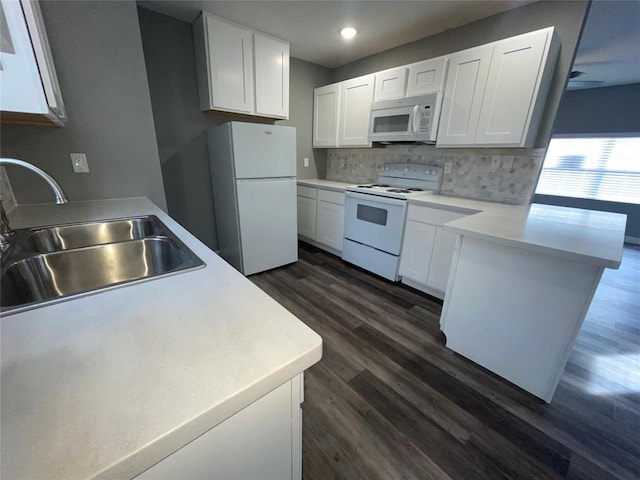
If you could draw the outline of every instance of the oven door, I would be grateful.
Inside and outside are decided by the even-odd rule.
[[[368,194],[357,193],[347,191],[345,199],[344,238],[348,239],[374,248],[396,256],[400,254],[406,211],[406,200],[402,200]]]

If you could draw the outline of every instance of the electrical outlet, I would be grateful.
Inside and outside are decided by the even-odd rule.
[[[511,169],[513,165],[514,157],[510,155],[511,156],[506,156],[503,161],[502,166],[503,169]]]
[[[309,158],[304,158],[303,160],[303,164],[305,168],[308,168],[309,166]]]
[[[77,173],[89,173],[89,169],[86,154],[82,153],[71,153],[70,156],[74,172]]]
[[[491,167],[492,170],[494,170],[500,167],[500,156],[496,155],[495,154],[492,158]]]
[[[445,162],[444,167],[444,174],[450,174],[452,169],[452,162]]]

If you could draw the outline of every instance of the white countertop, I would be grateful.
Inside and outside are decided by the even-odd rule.
[[[148,214],[155,214],[206,264],[205,268],[121,287],[44,307],[1,317],[1,374],[2,454],[1,477],[5,479],[38,479],[131,478],[321,359],[322,342],[319,336],[192,236],[146,198],[69,203],[65,205],[22,206],[11,213],[13,228]]]
[[[621,214],[539,204],[523,205],[508,205],[442,195],[426,194],[424,196],[411,198],[409,204],[453,209],[470,213],[470,215],[450,222],[444,225],[444,229],[463,235],[467,235],[511,246],[519,247],[543,253],[562,256],[608,268],[618,268],[621,263],[626,221],[626,215]]]
[[[337,181],[322,179],[297,179],[297,184],[313,187],[342,192],[345,192],[347,187],[355,184],[349,183]]]

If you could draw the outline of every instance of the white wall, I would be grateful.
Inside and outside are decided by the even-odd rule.
[[[52,175],[60,184],[70,200],[80,200],[147,196],[166,211],[165,198],[136,8],[135,1],[47,1],[40,3],[69,121],[64,128],[36,127],[17,125],[2,125],[1,138],[2,156],[10,156],[34,163]],[[19,203],[51,202],[52,196],[45,184],[34,175],[15,167],[6,167]],[[85,152],[92,172],[88,174],[73,174],[69,156],[71,152]]]

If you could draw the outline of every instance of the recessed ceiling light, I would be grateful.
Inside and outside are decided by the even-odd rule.
[[[357,33],[357,29],[350,27],[344,27],[340,32],[341,35],[346,39],[350,39],[354,37]]]

